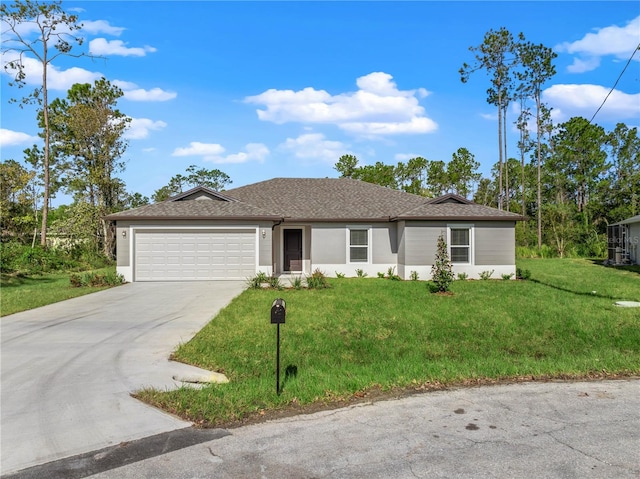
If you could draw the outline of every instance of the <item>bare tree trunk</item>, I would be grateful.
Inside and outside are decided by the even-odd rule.
[[[540,117],[541,113],[540,98],[539,92],[536,92],[536,107],[537,143],[537,220],[537,229],[538,249],[541,249],[542,243],[542,228],[541,221],[542,223],[541,194],[541,124]]]
[[[501,93],[499,90],[498,95],[498,132],[499,154],[499,180],[498,203],[498,209],[501,210],[503,209],[503,151],[502,128],[502,102]]]
[[[43,44],[43,92],[43,108],[44,130],[44,149],[43,162],[44,184],[44,193],[42,215],[41,235],[40,242],[41,246],[46,247],[47,241],[47,229],[50,189],[50,140],[48,102],[47,77],[47,46],[46,41]]]
[[[506,209],[508,211],[510,211],[509,203],[510,201],[509,178],[509,166],[507,148],[507,106],[505,105],[504,111],[503,122],[503,126],[504,146],[505,170],[505,187]]]

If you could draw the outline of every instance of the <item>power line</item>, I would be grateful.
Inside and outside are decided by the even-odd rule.
[[[616,87],[620,79],[624,73],[631,62],[637,51],[640,50],[640,43],[633,51],[629,59],[618,77],[615,82],[613,86],[608,93],[602,103],[589,121],[590,124],[604,105],[611,94]]]

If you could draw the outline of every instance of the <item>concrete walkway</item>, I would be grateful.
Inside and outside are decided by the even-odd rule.
[[[29,311],[0,318],[1,349],[0,376],[1,392],[1,452],[0,473],[5,474],[32,466],[160,433],[190,426],[190,424],[147,406],[130,397],[130,393],[147,386],[163,389],[177,386],[172,375],[202,372],[196,368],[168,361],[168,357],[177,345],[188,340],[245,288],[245,282],[133,283]]]

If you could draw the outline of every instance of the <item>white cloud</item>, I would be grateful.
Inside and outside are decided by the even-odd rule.
[[[115,36],[120,36],[125,29],[126,28],[121,27],[117,27],[110,25],[108,21],[102,20],[98,20],[96,21],[81,21],[82,25],[82,31],[87,33],[96,35],[99,34],[107,34]]]
[[[93,83],[93,81],[102,77],[102,74],[98,72],[93,72],[77,67],[73,67],[65,70],[61,70],[53,65],[49,65],[47,72],[47,83],[49,89],[67,91],[74,83]],[[40,62],[30,57],[23,57],[22,61],[23,65],[23,69],[26,75],[25,80],[27,84],[36,86],[41,84],[42,78],[42,66]],[[9,53],[3,55],[2,60],[4,63],[12,59]],[[10,70],[7,74],[13,75]]]
[[[579,55],[574,60],[573,64],[568,67],[568,71],[578,73],[594,70],[600,63],[600,57],[611,55],[621,60],[627,60],[637,46],[640,35],[640,15],[634,19],[629,21],[623,28],[616,25],[595,29],[595,33],[588,33],[581,39],[574,42],[564,42],[556,46],[555,50],[559,52],[565,52]],[[640,61],[640,57],[635,57],[636,61]]]
[[[600,57],[592,57],[584,60],[579,58],[574,58],[572,64],[567,67],[567,71],[571,73],[581,73],[590,71],[594,70],[600,66]]]
[[[401,162],[405,162],[411,159],[419,157],[422,157],[422,155],[413,153],[398,153],[394,155],[394,160]]]
[[[126,131],[124,137],[127,139],[135,139],[133,140],[148,138],[150,131],[158,131],[163,129],[168,125],[162,121],[155,121],[144,118],[132,118]]]
[[[599,85],[585,84],[558,84],[544,90],[542,96],[544,102],[549,104],[554,109],[552,112],[558,121],[565,121],[574,116],[582,116],[590,119],[600,106],[607,96],[609,89]],[[630,118],[635,119],[640,117],[640,93],[628,94],[618,90],[613,90],[602,109],[597,116],[614,120]]]
[[[127,47],[125,43],[121,40],[107,40],[103,38],[97,38],[89,42],[89,51],[92,55],[101,56],[115,55],[118,56],[135,56],[140,57],[144,56],[148,53],[152,53],[156,51],[155,48],[148,46],[132,48]]]
[[[352,154],[346,145],[338,141],[327,140],[323,134],[319,133],[307,133],[301,135],[296,138],[288,138],[277,148],[293,153],[294,157],[302,160],[319,161],[333,166],[343,154]]]
[[[339,126],[346,131],[359,134],[365,136],[379,136],[401,134],[416,134],[432,132],[437,129],[437,124],[431,119],[424,117],[413,117],[408,121],[400,122],[353,122],[343,123]]]
[[[112,83],[122,89],[124,94],[124,98],[131,101],[167,101],[177,97],[177,93],[163,90],[159,88],[153,88],[150,90],[140,89],[136,83],[120,80],[114,80]]]
[[[209,158],[205,157],[204,160],[219,164],[226,163],[226,164],[231,163],[237,164],[238,163],[245,163],[249,161],[259,161],[261,164],[270,153],[269,149],[264,144],[258,143],[250,143],[245,146],[245,151],[240,152],[224,156],[219,155],[219,156]]]
[[[226,150],[219,144],[209,144],[198,142],[191,142],[189,147],[176,148],[172,154],[172,156],[213,156],[222,154]]]
[[[281,124],[289,122],[297,122],[305,124],[334,124],[346,131],[360,135],[371,136],[402,134],[428,133],[437,129],[437,123],[426,117],[424,108],[420,106],[418,98],[427,96],[428,92],[422,88],[415,90],[399,90],[391,75],[383,72],[374,72],[356,79],[357,91],[332,95],[325,91],[308,87],[298,91],[270,89],[258,95],[246,97],[244,102],[254,104],[263,105],[266,109],[258,109],[257,113],[260,120]]]
[[[24,144],[41,141],[39,137],[30,135],[25,133],[2,128],[0,128],[0,146],[4,147]]]
[[[176,148],[171,156],[201,156],[203,160],[218,164],[243,163],[250,161],[254,161],[263,162],[270,152],[268,148],[263,144],[259,143],[250,143],[246,145],[243,151],[224,156],[225,148],[219,144],[211,143],[191,142],[188,147]]]
[[[138,88],[131,90],[123,90],[124,94],[124,98],[133,101],[145,101],[149,102],[154,101],[167,101],[173,99],[177,97],[177,93],[163,90],[159,88],[152,88],[151,90],[147,90]]]

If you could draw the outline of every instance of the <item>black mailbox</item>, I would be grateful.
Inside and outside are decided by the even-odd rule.
[[[271,324],[285,324],[286,308],[285,301],[280,298],[273,301],[271,312]]]

